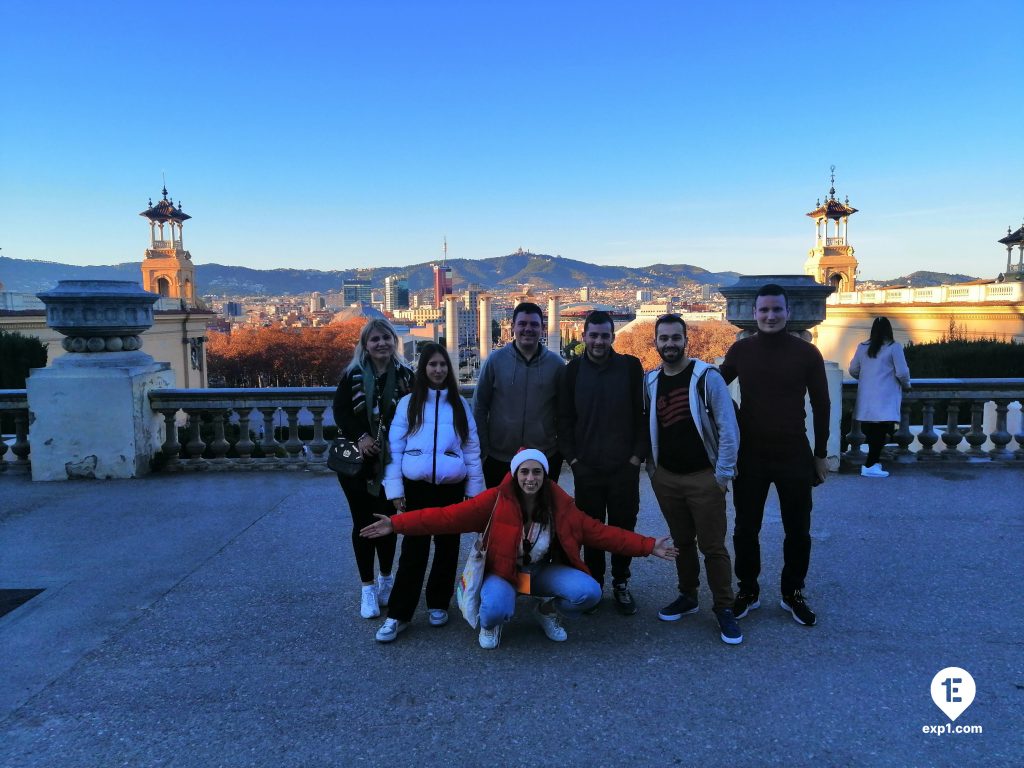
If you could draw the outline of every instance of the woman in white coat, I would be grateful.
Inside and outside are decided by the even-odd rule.
[[[383,489],[399,514],[411,510],[452,505],[485,490],[477,431],[470,406],[459,394],[456,376],[446,349],[437,343],[427,343],[421,350],[412,392],[399,401],[389,432],[390,462],[385,468]],[[378,642],[391,642],[409,625],[419,601],[430,551],[431,536],[407,536],[403,538],[398,570],[389,604],[388,617],[375,635]],[[442,627],[448,620],[448,609],[455,585],[460,539],[458,534],[434,535],[434,555],[426,588],[426,600],[429,624]]]
[[[861,424],[868,446],[867,458],[861,469],[862,476],[883,478],[888,476],[879,463],[880,454],[887,437],[893,430],[894,422],[900,422],[902,391],[910,389],[910,374],[902,346],[894,342],[891,322],[886,317],[878,317],[873,322],[869,340],[859,344],[849,366],[850,375],[859,380],[858,393],[854,416]]]

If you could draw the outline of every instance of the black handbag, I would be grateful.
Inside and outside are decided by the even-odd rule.
[[[377,459],[373,456],[369,462],[365,462],[356,443],[341,434],[329,446],[327,457],[327,465],[329,469],[345,477],[356,477],[363,473],[367,463],[371,463]],[[384,423],[383,414],[381,414],[378,424],[376,443],[380,444]]]
[[[363,458],[356,444],[343,436],[339,436],[330,445],[327,455],[327,465],[329,469],[345,477],[357,477],[363,470]]]

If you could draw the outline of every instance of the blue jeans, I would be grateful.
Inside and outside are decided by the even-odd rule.
[[[527,568],[531,575],[531,594],[540,597],[551,597],[555,608],[560,614],[573,617],[600,602],[602,592],[601,587],[590,575],[570,566],[540,563]],[[500,576],[489,574],[485,578],[481,591],[480,626],[490,629],[510,620],[515,613],[516,589]]]

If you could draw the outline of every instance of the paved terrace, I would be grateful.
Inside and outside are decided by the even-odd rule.
[[[45,592],[0,620],[0,766],[80,766],[619,765],[1010,766],[1024,762],[1024,604],[1014,593],[1024,560],[1024,473],[1021,466],[939,465],[896,467],[887,481],[838,474],[817,491],[809,596],[821,619],[818,628],[801,628],[776,606],[782,532],[776,508],[770,506],[763,535],[766,565],[763,607],[743,622],[747,642],[735,648],[719,642],[705,589],[700,613],[673,624],[658,622],[655,610],[674,596],[674,568],[657,559],[637,562],[633,584],[642,612],[631,619],[617,615],[607,598],[599,613],[569,625],[570,642],[553,645],[522,610],[496,652],[484,652],[460,617],[441,630],[428,627],[422,612],[396,644],[383,646],[372,639],[379,622],[359,619],[357,581],[348,540],[349,518],[334,477],[296,473],[171,475],[131,481],[36,483],[9,474],[0,479],[0,588],[46,587]],[[947,665],[965,667],[977,681],[977,699],[955,724],[982,725],[982,735],[923,735],[922,726],[949,722],[929,698],[930,679]],[[665,530],[646,479],[639,530]]]

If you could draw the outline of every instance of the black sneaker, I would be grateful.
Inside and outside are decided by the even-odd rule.
[[[638,609],[628,587],[628,581],[620,584],[613,584],[613,596],[616,607],[621,614],[627,616],[636,614]]]
[[[780,606],[790,612],[796,622],[806,626],[814,626],[816,622],[816,614],[809,608],[801,591],[799,590],[790,595],[783,595],[780,602]]]
[[[740,644],[743,640],[743,636],[732,609],[722,608],[714,611],[719,624],[721,640],[728,644]]]
[[[760,607],[759,597],[757,594],[739,593],[735,596],[733,611],[735,619],[741,619],[747,616],[750,610],[756,609]]]
[[[658,614],[659,619],[666,621],[676,621],[682,618],[682,616],[696,613],[699,610],[698,601],[694,598],[686,594],[681,593],[677,599],[660,610]]]

